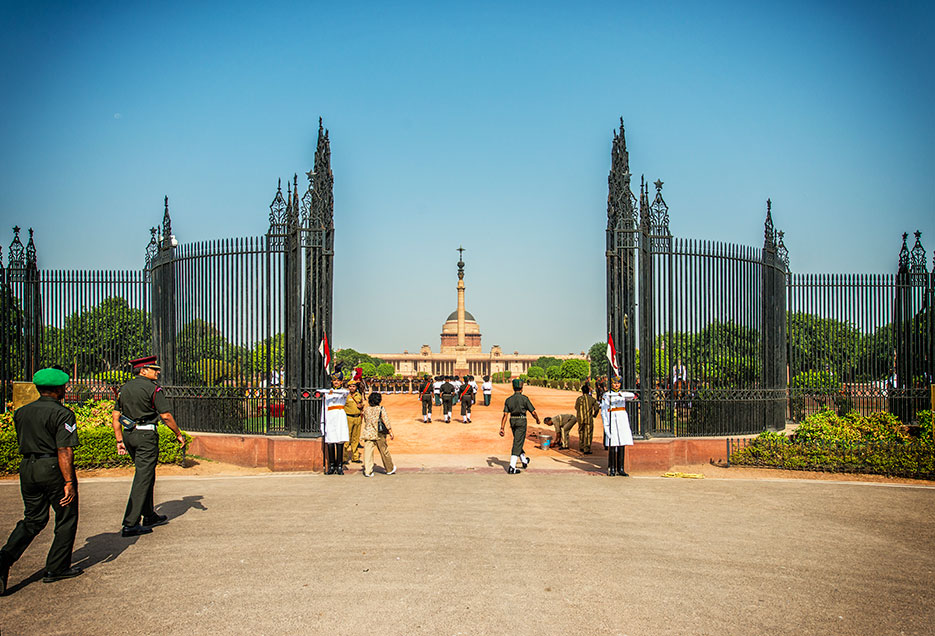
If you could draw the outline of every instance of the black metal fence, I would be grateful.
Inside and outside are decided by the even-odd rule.
[[[639,435],[728,435],[782,429],[788,419],[798,421],[826,405],[844,411],[890,410],[905,422],[913,421],[918,411],[927,408],[935,358],[935,272],[929,274],[919,232],[911,251],[904,235],[896,275],[825,275],[791,274],[783,234],[773,226],[771,202],[767,201],[763,248],[675,238],[669,230],[669,209],[662,196],[662,181],[655,181],[655,195],[651,200],[648,185],[641,179],[638,199],[633,195],[623,123],[613,139],[609,182],[607,237],[607,326],[618,352],[617,363],[625,389],[640,394],[628,411]]]
[[[822,406],[865,411],[887,409],[908,423],[925,407],[935,359],[935,272],[929,273],[919,233],[911,251],[904,236],[896,275],[791,275],[782,233],[775,230],[768,200],[762,248],[672,237],[660,180],[652,200],[644,180],[636,198],[630,188],[629,160],[622,123],[612,145],[606,232],[608,331],[615,341],[624,388],[641,396],[629,408],[636,435],[730,435],[782,428],[788,419],[799,420]],[[314,389],[328,384],[322,352],[331,335],[334,240],[333,189],[328,132],[320,125],[314,167],[301,194],[297,176],[273,197],[266,235],[179,245],[175,239],[166,198],[161,226],[152,228],[144,267],[137,271],[46,271],[38,268],[32,230],[25,246],[16,227],[7,266],[0,266],[0,388],[4,403],[11,398],[11,382],[30,378],[35,369],[52,364],[68,369],[74,380],[69,390],[70,399],[108,396],[128,377],[127,360],[154,352],[161,358],[165,386],[182,425],[190,430],[318,436],[320,407]]]
[[[669,209],[662,195],[663,181],[655,181],[655,196],[650,200],[648,184],[641,180],[639,200],[632,193],[623,122],[614,137],[609,185],[607,237],[607,293],[608,331],[618,350],[617,362],[625,389],[639,394],[639,400],[629,407],[630,419],[641,436],[724,435],[784,428],[786,395],[785,373],[786,365],[785,329],[787,257],[782,234],[773,227],[770,201],[767,208],[763,249],[723,243],[674,238],[669,229]]]
[[[833,408],[840,413],[857,410],[863,413],[882,410],[892,412],[905,422],[914,420],[917,412],[928,408],[935,356],[935,274],[927,272],[925,248],[917,231],[914,246],[910,253],[904,234],[898,262],[898,272],[893,275],[825,275],[793,274],[789,279],[788,345],[789,355],[789,418],[797,422],[823,407]]]

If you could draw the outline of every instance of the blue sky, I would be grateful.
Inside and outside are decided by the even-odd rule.
[[[42,268],[139,268],[150,227],[161,220],[162,196],[169,195],[175,233],[181,242],[263,234],[276,180],[311,169],[319,115],[330,129],[335,179],[335,344],[378,353],[438,345],[441,323],[455,305],[457,246],[465,245],[467,307],[479,320],[485,345],[526,352],[576,353],[604,337],[604,228],[612,130],[624,116],[633,173],[664,181],[673,234],[759,246],[767,196],[797,272],[892,272],[903,232],[920,229],[930,254],[935,245],[934,12],[927,3],[679,3],[272,3],[261,7],[246,3],[4,3],[0,9],[0,74],[5,91],[0,101],[0,226],[34,227]]]

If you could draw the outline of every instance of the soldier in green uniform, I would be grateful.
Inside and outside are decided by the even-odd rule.
[[[39,400],[23,406],[14,413],[14,424],[19,448],[23,458],[19,469],[21,492],[24,504],[24,518],[17,523],[7,542],[0,551],[0,594],[5,594],[10,566],[17,561],[32,541],[46,525],[49,519],[49,505],[55,510],[54,536],[46,561],[46,572],[43,582],[48,583],[81,575],[82,569],[70,566],[78,521],[78,487],[73,463],[74,449],[79,444],[75,414],[61,404],[69,377],[62,370],[47,368],[37,372],[32,379],[40,395]]]
[[[130,454],[135,464],[135,472],[121,533],[124,538],[152,532],[151,527],[167,523],[167,516],[155,513],[153,500],[156,466],[159,454],[157,424],[160,419],[173,431],[179,444],[184,444],[185,440],[170,410],[170,406],[161,387],[156,385],[161,369],[156,363],[156,356],[130,361],[137,376],[122,386],[112,416],[112,424],[117,442],[118,455]]]
[[[431,377],[425,377],[423,383],[420,398],[422,409],[423,423],[430,423],[431,421],[433,402],[433,381]]]
[[[510,465],[507,473],[512,474],[518,474],[517,460],[521,461],[524,469],[528,467],[529,461],[523,450],[523,446],[526,435],[526,413],[530,412],[538,425],[540,421],[534,407],[528,397],[522,394],[523,383],[519,378],[512,380],[513,394],[505,400],[502,420],[499,435],[503,437],[506,423],[509,418],[513,436]]]
[[[444,382],[440,388],[440,393],[442,401],[443,413],[445,422],[450,422],[453,401],[455,393],[454,385],[450,381],[451,378],[446,376]]]

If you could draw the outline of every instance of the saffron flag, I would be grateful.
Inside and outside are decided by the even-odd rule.
[[[608,342],[606,351],[606,355],[608,359],[613,376],[619,376],[620,374],[619,367],[617,361],[617,351],[616,351],[611,332],[608,335]]]
[[[326,372],[328,372],[330,367],[331,355],[326,333],[323,333],[323,338],[319,348],[319,351],[323,359]]]

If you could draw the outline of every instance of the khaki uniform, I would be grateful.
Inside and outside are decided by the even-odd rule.
[[[551,417],[551,422],[554,428],[555,436],[555,440],[558,444],[560,448],[569,448],[569,433],[571,429],[577,422],[577,416],[569,414],[562,414],[560,415],[555,415]]]
[[[590,452],[593,435],[594,418],[599,411],[599,405],[597,400],[589,394],[583,394],[577,398],[575,406],[577,419],[579,426],[579,450],[583,452]]]
[[[345,442],[343,458],[344,462],[348,462],[352,461],[356,462],[360,461],[359,447],[360,443],[361,419],[361,414],[364,404],[364,396],[358,391],[349,394],[344,409],[347,419],[349,434],[349,440]]]

